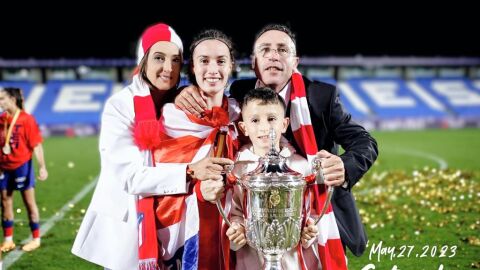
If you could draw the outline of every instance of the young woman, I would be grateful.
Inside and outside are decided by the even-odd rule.
[[[2,225],[4,233],[4,241],[0,247],[3,252],[9,251],[15,248],[15,244],[13,240],[13,226],[14,222],[13,201],[13,190],[19,190],[27,209],[33,240],[22,247],[23,251],[31,251],[40,247],[39,214],[35,198],[35,178],[32,160],[32,154],[35,154],[39,167],[39,171],[38,180],[47,180],[48,174],[45,164],[42,143],[42,137],[34,117],[23,110],[23,98],[21,89],[17,88],[0,88],[0,108],[4,111],[0,116],[0,143],[2,148],[0,154],[0,187],[2,202]]]
[[[160,147],[155,152],[155,161],[160,162],[188,162],[207,157],[228,158],[229,164],[234,164],[231,160],[234,154],[236,133],[231,123],[239,116],[239,108],[235,101],[227,99],[224,93],[234,64],[232,43],[226,35],[217,30],[206,30],[198,35],[193,41],[190,47],[191,56],[190,65],[190,80],[197,85],[203,98],[206,102],[206,112],[200,117],[184,113],[173,104],[167,104],[163,107],[161,122],[161,130],[165,132],[165,139]],[[211,178],[205,181],[197,181],[196,177],[197,171],[193,170],[195,175],[191,178],[189,192],[183,196],[158,196],[155,200],[155,213],[161,258],[158,262],[166,269],[230,269],[228,240],[225,234],[226,227],[222,223],[216,205],[211,203],[218,199],[222,200],[224,207],[229,208],[231,193],[224,185],[222,178]],[[219,163],[208,168],[219,173],[224,169]]]

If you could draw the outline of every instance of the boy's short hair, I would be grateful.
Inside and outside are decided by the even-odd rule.
[[[284,115],[286,112],[286,106],[282,98],[272,89],[268,87],[262,87],[260,88],[250,89],[244,97],[242,104],[242,111],[245,106],[250,102],[254,100],[259,100],[261,101],[260,105],[273,104],[280,104],[284,111]]]

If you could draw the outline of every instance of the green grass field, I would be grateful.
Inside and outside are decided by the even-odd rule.
[[[480,164],[480,159],[477,155],[480,148],[480,129],[444,130],[385,132],[373,133],[379,144],[381,154],[375,165],[353,190],[370,240],[365,254],[358,258],[348,253],[349,269],[396,269],[428,269],[468,269],[480,267]],[[48,219],[62,216],[62,207],[67,206],[67,211],[42,238],[42,247],[34,252],[24,254],[7,269],[103,269],[71,255],[70,249],[84,213],[89,203],[92,192],[75,204],[68,204],[85,186],[94,181],[99,172],[98,138],[47,138],[44,144],[50,178],[45,182],[37,182],[37,198],[43,227]],[[14,206],[16,211],[15,236],[16,243],[30,236],[26,214],[20,195],[16,194]],[[8,265],[14,254],[3,253],[4,263]],[[448,170],[438,170],[447,164]],[[386,250],[394,251],[395,257]],[[380,251],[379,244],[384,248]]]

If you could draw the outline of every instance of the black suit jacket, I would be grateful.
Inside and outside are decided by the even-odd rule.
[[[326,83],[311,81],[304,77],[306,94],[317,145],[319,150],[324,149],[337,155],[338,151],[337,143],[346,151],[340,156],[344,164],[348,185],[346,189],[339,187],[335,189],[332,201],[332,205],[334,209],[342,243],[348,247],[354,255],[359,256],[363,253],[366,247],[367,237],[352,194],[351,189],[370,167],[376,159],[378,154],[377,144],[374,138],[361,126],[351,120],[351,115],[343,109],[339,99],[339,95],[335,86]],[[256,79],[249,79],[245,80],[237,80],[230,86],[230,96],[241,102],[247,91],[255,87]],[[290,126],[286,134],[287,139],[299,150],[293,137]]]

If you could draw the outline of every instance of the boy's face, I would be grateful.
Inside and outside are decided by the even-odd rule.
[[[282,104],[261,104],[262,100],[250,100],[242,109],[242,115],[243,121],[239,121],[239,127],[245,135],[249,137],[254,149],[254,153],[260,156],[264,156],[270,148],[269,129],[273,128],[276,133],[275,145],[278,151],[281,134],[285,132],[289,123],[289,119],[284,116],[284,110]]]

